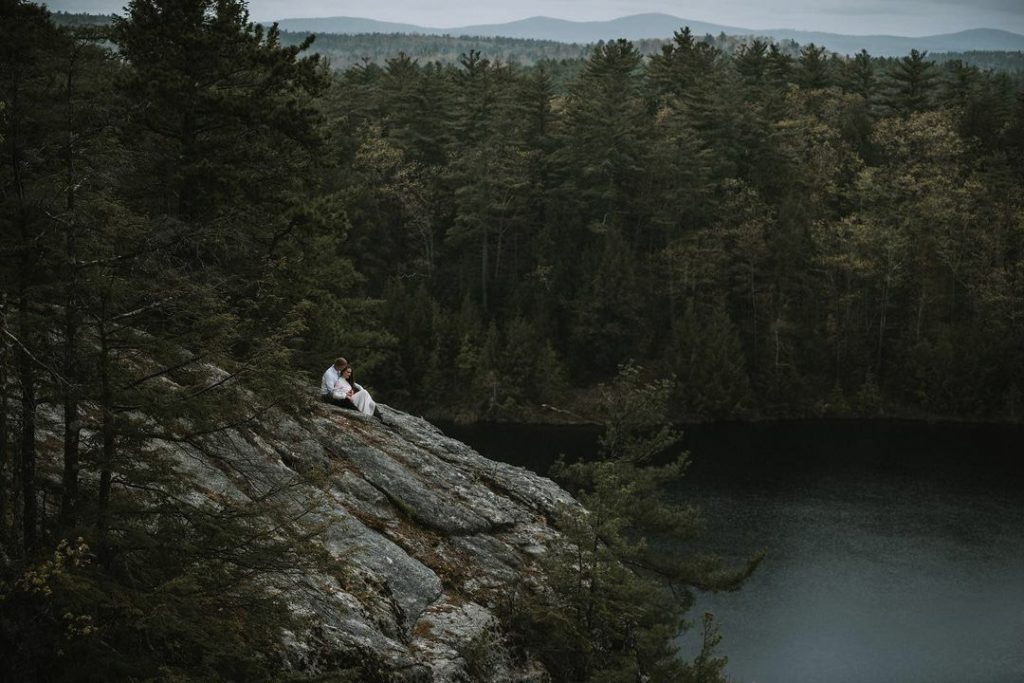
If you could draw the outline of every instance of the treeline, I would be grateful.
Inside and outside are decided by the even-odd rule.
[[[598,46],[564,96],[556,96],[547,71],[496,64],[473,51],[452,67],[419,64],[404,55],[341,73],[325,109],[337,132],[332,150],[344,167],[343,203],[352,229],[345,248],[365,280],[365,294],[383,301],[383,327],[395,341],[390,355],[375,358],[375,374],[393,403],[472,417],[521,417],[523,407],[549,403],[569,409],[586,408],[587,387],[606,378],[628,359],[678,381],[674,401],[678,418],[891,414],[1019,420],[1024,379],[1024,235],[1022,231],[1024,100],[1009,78],[952,61],[938,66],[916,51],[901,59],[837,58],[809,45],[792,58],[776,45],[754,40],[730,56],[684,31],[649,60],[626,40]]]
[[[1019,88],[1024,84],[1024,52],[994,51],[971,51],[960,53],[930,53],[931,58],[938,63],[953,62],[959,62],[982,70],[1005,73],[1011,76]]]
[[[406,34],[316,34],[282,31],[281,40],[283,45],[297,45],[311,35],[315,36],[313,51],[325,56],[333,69],[342,70],[371,63],[383,66],[387,60],[404,54],[422,64],[436,62],[446,65],[457,65],[461,55],[476,51],[491,61],[528,67],[543,65],[556,72],[568,63],[574,76],[591,53],[604,44],[574,44],[552,41],[499,37],[449,36]],[[1024,87],[1024,55],[1020,52],[992,51],[973,51],[961,53],[927,53],[928,59],[938,65],[953,62],[986,71],[1008,74],[1017,88]],[[715,36],[708,34],[694,38],[727,55],[734,56],[756,43],[772,44],[771,39],[721,34]],[[672,39],[643,39],[632,41],[638,52],[645,57],[656,55],[672,43]],[[774,43],[776,51],[797,59],[804,47],[791,39]],[[839,68],[848,58],[826,50],[825,54]]]
[[[371,63],[383,66],[387,60],[402,53],[421,63],[439,62],[446,65],[457,64],[460,56],[475,50],[493,62],[512,63],[525,67],[571,61],[584,61],[601,44],[577,44],[518,38],[405,34],[349,34],[311,33],[282,31],[281,40],[283,45],[295,45],[315,34],[314,50],[327,58],[332,68],[340,70]],[[930,60],[939,65],[949,62],[956,62],[982,70],[1008,74],[1018,88],[1024,85],[1024,55],[1020,52],[996,51],[972,51],[961,53],[929,53]],[[735,55],[756,42],[771,44],[771,39],[721,34],[694,37],[727,55]],[[656,55],[672,43],[672,39],[643,39],[632,41],[638,52],[645,56]],[[803,46],[792,40],[775,42],[775,50],[797,59]],[[826,50],[826,54],[838,65],[848,58]]]
[[[315,36],[314,51],[325,57],[333,69],[341,70],[370,63],[383,66],[388,59],[404,54],[422,64],[437,62],[444,64],[457,64],[460,56],[475,50],[493,62],[513,63],[525,67],[545,65],[554,70],[569,63],[565,72],[575,74],[598,44],[573,44],[554,41],[500,37],[400,34],[340,34],[281,31],[278,38],[283,46],[295,46],[301,44],[311,35]],[[986,71],[1010,74],[1018,88],[1024,83],[1024,55],[1020,52],[992,51],[971,51],[962,53],[932,53],[928,55],[935,63],[957,62]],[[706,34],[698,39],[724,53],[734,55],[757,40],[770,45],[771,39],[766,37],[732,36],[721,33],[716,36]],[[109,25],[116,18],[110,15],[58,12],[53,14],[53,21],[59,26],[72,27]],[[657,55],[667,45],[672,43],[672,39],[641,39],[632,42],[643,56]],[[775,43],[775,49],[789,56],[798,57],[802,46],[793,40],[783,40]],[[838,64],[846,58],[826,52]]]
[[[51,20],[55,25],[68,28],[93,27],[104,27],[112,25],[116,19],[116,15],[109,15],[82,13],[76,13],[59,11],[51,14]]]
[[[460,54],[476,51],[486,54],[491,60],[530,66],[546,60],[558,61],[583,59],[589,54],[590,46],[552,41],[493,37],[406,34],[341,34],[315,33],[315,51],[327,58],[332,68],[341,70],[368,62],[383,65],[387,59],[402,53],[422,62],[456,63]],[[281,31],[281,40],[284,45],[298,44],[313,34]]]
[[[460,56],[475,51],[487,57],[490,61],[527,67],[556,63],[575,62],[580,66],[603,41],[596,44],[580,44],[520,38],[407,34],[349,34],[313,33],[281,31],[282,45],[297,45],[311,36],[315,38],[314,51],[326,57],[332,68],[340,70],[371,63],[383,66],[387,60],[403,54],[421,63],[436,62],[447,65],[458,64]],[[741,36],[729,36],[723,33],[717,36],[705,35],[699,40],[723,52],[731,54],[754,40]],[[641,39],[633,43],[642,55],[656,54],[673,41],[669,39]],[[800,49],[800,45],[790,39],[777,44],[777,48],[786,54],[796,56]]]

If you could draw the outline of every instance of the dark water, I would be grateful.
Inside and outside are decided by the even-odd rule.
[[[694,460],[686,478],[667,495],[701,505],[708,522],[707,546],[736,560],[764,548],[769,555],[740,593],[702,596],[693,617],[706,610],[715,613],[725,637],[720,648],[729,658],[728,673],[738,683],[886,682],[901,683],[1024,683],[1024,428],[987,425],[934,425],[886,422],[800,422],[747,425],[697,426],[685,429],[684,444]],[[459,427],[444,424],[444,429],[489,457],[544,472],[559,452],[574,458],[592,454],[596,432],[585,428],[502,425]],[[693,647],[687,635],[681,644],[684,653]]]

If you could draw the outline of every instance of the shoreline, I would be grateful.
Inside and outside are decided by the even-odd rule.
[[[717,418],[698,418],[688,417],[670,422],[675,428],[688,426],[780,424],[836,422],[840,423],[883,423],[917,425],[980,425],[1014,427],[1024,427],[1024,419],[1012,420],[1004,418],[991,418],[933,415],[918,415],[911,413],[873,415],[841,415],[819,414]],[[576,415],[576,419],[545,419],[540,412],[527,410],[517,414],[491,415],[428,411],[424,412],[398,407],[404,411],[416,413],[432,423],[440,422],[465,426],[474,425],[519,425],[592,427],[601,428],[604,422],[596,418]]]

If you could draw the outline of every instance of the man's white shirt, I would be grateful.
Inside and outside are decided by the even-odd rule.
[[[322,378],[321,393],[323,395],[331,395],[336,384],[339,378],[339,374],[333,363],[324,373]]]

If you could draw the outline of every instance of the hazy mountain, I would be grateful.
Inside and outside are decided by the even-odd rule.
[[[546,17],[533,17],[509,23],[450,27],[427,27],[349,17],[284,19],[277,22],[283,30],[348,34],[361,33],[405,33],[494,36],[546,40],[571,43],[589,43],[617,38],[637,39],[670,37],[674,31],[687,24],[696,35],[725,33],[730,34],[751,33],[747,29],[687,20],[664,14],[638,14],[607,21],[577,22]]]
[[[639,14],[608,21],[579,22],[543,17],[534,17],[510,23],[439,28],[347,17],[284,19],[279,22],[282,29],[304,32],[349,34],[366,33],[404,33],[493,36],[547,40],[571,43],[589,43],[617,38],[637,39],[670,37],[674,31],[688,25],[697,37],[705,34],[752,35],[770,37],[776,41],[791,39],[803,44],[814,43],[840,53],[852,54],[864,49],[876,56],[901,56],[913,49],[935,52],[1012,51],[1024,50],[1024,36],[996,29],[978,29],[949,34],[920,37],[907,37],[883,35],[857,36],[783,29],[752,29],[699,22],[664,14]]]
[[[407,24],[352,17],[329,17],[325,18],[310,18],[284,19],[277,22],[280,28],[288,31],[321,33],[344,34],[382,33],[388,34],[399,33],[434,34],[450,33],[451,29],[442,29],[430,28]]]
[[[721,32],[728,34],[747,33],[746,29],[683,19],[664,14],[638,14],[607,21],[576,22],[545,17],[534,17],[505,24],[467,26],[452,30],[468,34],[499,35],[510,37],[555,40],[563,42],[589,43],[618,38],[634,39],[671,37],[673,32],[687,25],[698,37],[708,33],[715,35]]]
[[[904,56],[912,49],[936,53],[944,52],[995,51],[1024,51],[1024,36],[1006,31],[993,29],[976,29],[947,34],[918,37],[909,37],[882,35],[858,36],[780,29],[755,32],[761,35],[769,35],[776,40],[791,39],[801,44],[813,43],[826,46],[829,50],[841,53],[852,54],[864,49],[874,56]]]

